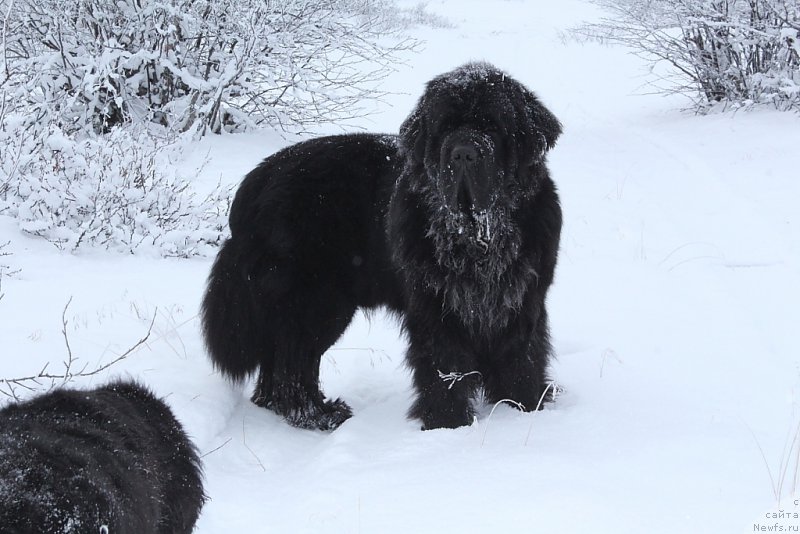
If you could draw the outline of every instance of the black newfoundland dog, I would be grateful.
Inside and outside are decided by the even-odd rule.
[[[193,446],[168,407],[144,388],[136,384],[117,382],[91,391],[59,390],[22,403],[12,404],[0,410],[0,532],[7,534],[187,534],[192,532],[204,500],[199,460]]]
[[[352,414],[343,400],[327,401],[318,387],[320,358],[349,325],[356,309],[383,306],[401,315],[409,343],[407,355],[417,395],[409,416],[421,419],[424,429],[465,426],[474,420],[473,397],[481,386],[489,403],[509,398],[529,410],[535,409],[547,386],[547,369],[551,350],[545,300],[554,275],[562,220],[558,197],[544,160],[562,131],[559,121],[527,88],[490,64],[470,63],[430,81],[414,112],[402,125],[399,137],[367,134],[324,137],[294,145],[269,157],[243,179],[230,212],[231,237],[222,247],[210,274],[202,309],[205,340],[215,366],[235,381],[259,371],[253,401],[284,416],[293,426],[332,430]]]

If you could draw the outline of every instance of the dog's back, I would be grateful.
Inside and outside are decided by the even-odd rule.
[[[0,409],[0,531],[11,534],[78,534],[107,532],[118,534],[187,534],[192,531],[204,499],[198,458],[192,444],[167,406],[140,385],[119,382],[91,391],[60,390]]]

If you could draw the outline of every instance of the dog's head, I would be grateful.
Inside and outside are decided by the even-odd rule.
[[[561,132],[561,124],[532,92],[503,72],[486,63],[470,63],[430,80],[415,110],[403,124],[400,131],[401,145],[413,189],[425,193],[431,208],[444,210],[453,221],[453,230],[487,248],[494,232],[503,230],[498,226],[503,213],[516,208],[520,200],[535,193],[539,174],[535,168],[543,165],[546,152],[553,147]]]

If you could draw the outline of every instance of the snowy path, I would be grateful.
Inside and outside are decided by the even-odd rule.
[[[315,533],[519,532],[664,533],[752,532],[775,501],[764,457],[775,474],[789,437],[798,429],[800,256],[798,116],[769,112],[701,117],[676,111],[687,104],[679,98],[636,95],[644,81],[642,63],[622,50],[563,42],[560,32],[595,12],[578,0],[435,0],[427,5],[456,23],[455,28],[417,30],[429,44],[386,84],[398,91],[364,127],[376,131],[395,131],[421,92],[424,81],[470,59],[490,60],[530,86],[565,124],[565,134],[550,159],[566,216],[558,276],[549,300],[557,358],[553,374],[567,390],[556,404],[537,414],[523,414],[502,405],[489,418],[489,406],[471,428],[423,432],[403,415],[409,404],[409,378],[402,366],[403,345],[394,322],[381,316],[358,320],[326,358],[323,377],[326,393],[347,399],[356,415],[331,435],[297,430],[247,402],[248,388],[229,387],[210,367],[204,355],[195,315],[210,262],[109,257],[101,254],[70,257],[17,233],[10,221],[0,218],[0,242],[12,239],[13,265],[23,269],[20,279],[6,281],[0,315],[4,376],[17,375],[63,357],[60,314],[72,294],[70,333],[74,351],[98,359],[139,339],[156,307],[159,315],[149,348],[115,371],[139,377],[167,397],[204,453],[209,496],[196,532]],[[237,182],[252,165],[284,143],[266,134],[205,140],[197,153],[212,149],[204,180]],[[786,497],[782,509],[800,513]]]

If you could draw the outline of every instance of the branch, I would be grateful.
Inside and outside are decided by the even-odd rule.
[[[46,363],[42,369],[35,375],[6,379],[0,379],[0,394],[17,401],[21,400],[16,390],[20,388],[30,392],[35,392],[44,389],[42,382],[47,381],[51,382],[46,389],[48,391],[62,386],[76,378],[90,377],[98,374],[127,358],[144,344],[150,338],[158,310],[155,310],[146,333],[142,338],[124,352],[109,362],[90,369],[85,365],[78,371],[74,373],[73,368],[78,359],[73,353],[67,332],[67,325],[66,314],[73,297],[69,298],[62,313],[62,330],[67,352],[67,360],[63,363],[64,371],[60,373],[51,373],[47,371],[50,362]]]
[[[5,15],[0,33],[2,37],[3,70],[5,71],[5,79],[10,79],[11,75],[8,64],[8,55],[7,38],[8,26],[14,2],[15,1],[11,0],[8,5],[8,8]]]
[[[11,276],[19,273],[19,269],[12,271],[9,266],[0,264],[0,301],[3,299],[4,295],[2,292],[2,281],[4,276]],[[11,253],[3,251],[4,248],[10,244],[10,241],[0,244],[0,257],[7,256],[11,255]],[[2,191],[0,188],[0,194]]]

